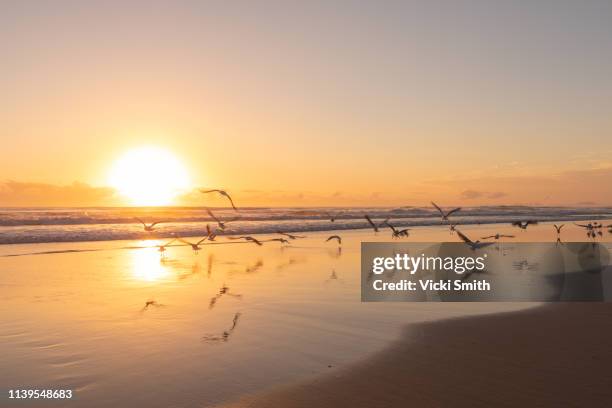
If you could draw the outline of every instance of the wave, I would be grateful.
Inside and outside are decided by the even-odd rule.
[[[136,239],[202,236],[206,234],[206,224],[215,224],[204,208],[179,207],[175,208],[161,207],[157,208],[88,208],[0,209],[0,244],[12,244],[89,241],[132,240]],[[279,230],[291,232],[326,231],[368,228],[368,224],[363,217],[366,213],[380,222],[385,219],[391,219],[394,225],[405,227],[438,225],[442,224],[436,209],[420,207],[400,207],[396,208],[242,208],[238,214],[232,210],[216,208],[211,209],[217,217],[228,221],[225,235],[273,233]],[[529,207],[523,206],[491,206],[487,207],[470,207],[462,209],[453,220],[459,224],[504,223],[519,219],[534,218],[543,221],[564,221],[612,218],[612,208]],[[161,221],[159,229],[152,233],[145,233],[135,216],[150,222]]]

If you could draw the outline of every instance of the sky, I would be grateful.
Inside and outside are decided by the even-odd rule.
[[[612,205],[612,1],[549,1],[526,2],[490,1],[278,2],[264,1],[225,2],[185,1],[55,2],[5,1],[0,7],[0,206],[89,205],[128,205],[107,182],[114,163],[126,151],[143,146],[156,146],[172,153],[186,166],[193,187],[225,188],[243,205],[292,205],[365,206],[426,205],[432,200],[461,205],[525,204],[530,205]],[[186,205],[201,205],[199,193],[186,190],[173,202]]]

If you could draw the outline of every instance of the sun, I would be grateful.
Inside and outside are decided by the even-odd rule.
[[[134,205],[143,206],[158,206],[172,204],[174,198],[179,194],[187,190],[190,184],[187,171],[181,162],[170,152],[164,149],[156,147],[141,147],[127,152],[118,159],[112,167],[107,182]]]

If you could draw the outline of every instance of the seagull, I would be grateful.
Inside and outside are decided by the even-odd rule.
[[[562,232],[561,231],[565,224],[562,224],[558,226],[559,225],[553,224],[554,227],[558,235]]]
[[[232,207],[235,211],[239,211],[238,210],[235,206],[233,201],[231,197],[225,190],[215,189],[212,189],[208,190],[200,190],[201,193],[206,194],[211,193],[215,193],[215,192],[227,198],[229,201]]]
[[[343,244],[342,243],[342,240],[340,236],[336,235],[332,235],[326,239],[326,243],[327,242],[331,240],[335,239],[337,240],[339,245]]]
[[[213,214],[211,210],[207,208],[206,210],[209,216],[218,224],[219,228],[219,229],[224,230],[225,228],[225,223],[219,219]]]
[[[449,221],[448,218],[450,215],[456,212],[461,210],[461,207],[455,208],[445,213],[437,204],[432,201],[431,204],[440,212],[443,221]]]
[[[142,224],[144,228],[144,231],[149,232],[153,232],[154,230],[155,225],[156,225],[162,222],[160,221],[149,224],[146,224],[144,221],[137,217],[133,217]]]
[[[405,237],[409,236],[409,229],[405,229],[399,230],[397,229],[386,220],[385,220],[384,224],[389,227],[392,231],[392,237],[394,238]]]
[[[510,224],[513,226],[515,226],[520,228],[521,229],[526,230],[529,225],[537,225],[538,223],[538,221],[534,220],[527,220],[525,221],[515,221]]]
[[[595,231],[596,228],[600,228],[596,222],[594,226],[592,223],[585,224],[587,225],[574,223],[574,224],[587,230],[587,237],[594,238],[596,238],[597,233]],[[599,235],[602,235],[601,231],[598,231]]]
[[[280,231],[276,231],[276,233],[287,237],[292,240],[294,240],[300,238],[306,238],[306,236],[302,236],[294,235],[287,233],[282,232]]]
[[[493,239],[498,240],[501,238],[513,238],[516,236],[512,235],[505,235],[497,233],[497,234],[485,237],[480,238],[483,239],[488,239],[495,238]]]
[[[229,237],[229,239],[234,240],[238,240],[243,239],[247,241],[252,242],[259,246],[263,245],[263,243],[255,238],[254,238],[250,236],[242,236],[238,237]]]
[[[283,238],[275,238],[267,240],[270,241],[277,241],[281,243],[282,244],[289,244],[289,241],[287,239]]]
[[[330,222],[335,222],[336,218],[340,215],[344,213],[344,211],[340,211],[342,212],[333,213],[327,212],[324,213],[330,218]]]
[[[212,231],[208,223],[206,226],[207,232],[207,236],[206,238],[210,241],[214,241],[217,235],[215,231]]]
[[[379,230],[378,226],[375,224],[369,216],[366,213],[365,218],[374,230],[376,232],[380,231]]]
[[[165,255],[167,245],[168,246],[177,239],[172,239],[172,240],[162,245],[160,245],[158,246],[158,250],[163,258]]]
[[[198,253],[201,248],[200,245],[210,237],[208,236],[207,236],[203,238],[196,243],[195,244],[188,241],[184,239],[180,238],[177,239],[181,242],[182,242],[187,245],[191,246],[195,254],[199,254]]]
[[[472,241],[465,235],[460,231],[456,230],[457,233],[462,240],[473,250],[474,250],[486,247],[486,246],[493,245],[493,243],[483,243],[478,240],[474,242]]]

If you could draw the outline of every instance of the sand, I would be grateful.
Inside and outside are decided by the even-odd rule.
[[[549,304],[533,310],[422,323],[407,327],[400,340],[376,355],[350,367],[340,369],[330,368],[330,372],[325,376],[264,394],[245,398],[227,407],[464,407],[518,407],[544,406],[609,407],[612,402],[612,347],[612,304]]]
[[[558,384],[571,378],[577,393],[601,385],[598,374],[611,365],[604,346],[610,343],[604,324],[610,320],[608,304],[543,306],[530,303],[361,303],[359,269],[360,241],[389,241],[389,234],[344,230],[342,252],[336,244],[324,242],[329,233],[314,233],[286,248],[272,242],[261,246],[221,242],[194,254],[188,247],[171,247],[163,260],[151,241],[128,241],[0,246],[0,350],[3,354],[0,388],[66,388],[74,390],[76,399],[44,405],[65,407],[192,407],[252,404],[330,406],[340,402],[345,405],[379,406],[383,405],[444,406],[446,401],[474,405],[490,396],[512,402],[545,397]],[[457,240],[443,228],[415,228],[407,241]],[[520,241],[533,241],[554,238],[551,225],[542,225],[524,232],[512,230]],[[484,225],[465,227],[469,234],[480,237],[509,227]],[[580,238],[581,230],[564,232],[568,240]],[[582,398],[603,398],[608,394],[590,392]],[[210,303],[226,285],[230,292]],[[19,406],[41,406],[39,401],[21,402]],[[563,386],[558,395],[567,396],[573,388]],[[566,324],[560,332],[554,321]],[[502,383],[501,375],[513,379]],[[146,301],[157,302],[145,309]]]

